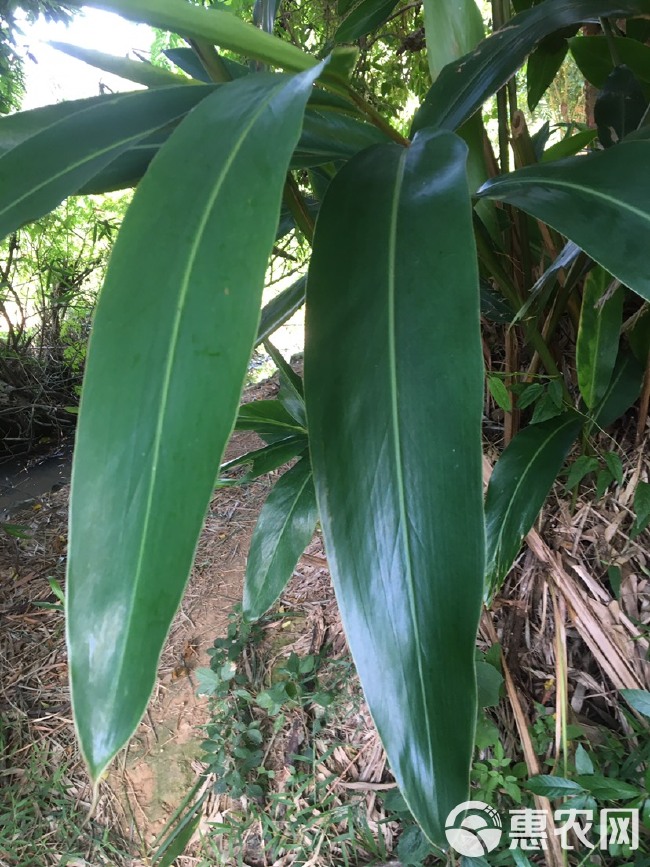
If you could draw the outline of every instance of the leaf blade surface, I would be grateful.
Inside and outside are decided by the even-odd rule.
[[[73,468],[66,610],[71,683],[75,721],[83,753],[95,781],[135,728],[149,699],[163,642],[181,597],[225,445],[231,433],[248,362],[256,336],[264,276],[277,225],[286,170],[300,132],[303,112],[317,69],[297,76],[255,75],[215,92],[172,134],[139,187],[115,247],[96,313],[81,404]],[[250,226],[254,201],[256,232],[242,257],[237,242]],[[146,347],[141,344],[144,333],[151,336]]]
[[[307,290],[305,388],[311,455],[320,513],[332,575],[346,632],[370,707],[400,787],[412,811],[431,841],[444,842],[443,821],[451,808],[466,797],[476,714],[475,639],[482,589],[483,545],[480,426],[483,378],[479,331],[479,293],[465,167],[466,147],[455,135],[419,134],[407,151],[393,145],[376,147],[354,158],[332,181],[319,214]],[[464,333],[462,349],[455,335]]]
[[[650,238],[650,204],[647,194],[647,184],[640,179],[647,179],[650,162],[650,141],[638,140],[626,141],[600,152],[526,168],[487,182],[476,195],[508,202],[552,226],[577,244],[605,269],[646,300],[650,300],[650,274],[646,263],[648,242]]]

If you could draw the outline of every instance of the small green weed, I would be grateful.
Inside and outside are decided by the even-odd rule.
[[[239,865],[263,851],[270,864],[289,851],[296,866],[317,856],[319,864],[350,865],[380,863],[390,855],[380,828],[367,822],[365,797],[357,791],[342,797],[335,772],[327,772],[327,763],[338,744],[324,746],[323,731],[333,713],[341,714],[341,696],[349,697],[351,663],[327,659],[324,653],[301,655],[291,652],[269,671],[262,666],[254,650],[264,635],[263,625],[244,623],[238,613],[232,614],[226,638],[215,640],[210,669],[198,670],[199,691],[211,696],[211,720],[205,729],[204,752],[209,772],[216,775],[215,792],[226,795],[233,801],[220,823],[215,823],[203,845],[205,864]],[[271,755],[281,737],[286,745],[281,761]]]

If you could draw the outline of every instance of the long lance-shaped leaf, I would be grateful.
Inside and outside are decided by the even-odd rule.
[[[435,81],[446,65],[453,62],[460,57],[475,49],[485,36],[485,30],[481,14],[474,0],[424,0],[423,6],[426,41],[427,58],[432,80]]]
[[[180,85],[115,96],[108,100],[89,101],[81,106],[76,102],[71,110],[52,122],[47,122],[55,113],[45,114],[46,124],[37,132],[28,136],[0,157],[0,238],[27,222],[37,219],[55,207],[67,196],[75,193],[91,178],[133,144],[173,120],[182,116],[214,90],[210,85]]]
[[[5,116],[0,119],[0,156],[20,144],[33,135],[41,132],[46,128],[78,111],[100,104],[108,104],[116,98],[115,94],[105,95],[58,103]]]
[[[308,106],[301,136],[291,160],[291,168],[312,167],[340,159],[347,159],[368,146],[386,141],[386,136],[375,127],[336,111],[326,111]],[[162,131],[141,141],[120,155],[79,191],[81,192],[103,192],[135,185],[146,171],[149,164],[171,131],[170,127],[164,136]],[[486,179],[484,174],[476,183],[476,188]]]
[[[454,134],[425,132],[416,136],[409,150],[393,145],[375,147],[354,158],[332,181],[319,214],[308,281],[305,368],[305,392],[314,478],[329,561],[346,633],[368,702],[395,776],[414,815],[431,841],[444,844],[444,820],[451,808],[466,799],[476,713],[474,649],[483,583],[484,534],[481,482],[482,359],[479,326],[479,288],[465,165],[467,147]]]
[[[591,414],[595,424],[603,428],[607,427],[623,415],[637,400],[641,391],[644,375],[644,368],[630,351],[621,350],[608,386],[606,392],[598,405]]]
[[[247,563],[243,601],[243,611],[247,619],[254,620],[262,616],[277,600],[291,576],[300,557],[313,535],[318,517],[318,512],[309,457],[305,457],[283,475],[274,486],[263,507],[254,531]]]
[[[547,0],[512,18],[507,25],[482,42],[476,49],[445,68],[432,86],[414,120],[414,129],[432,126],[455,130],[463,123],[523,65],[529,53],[548,35],[563,28],[597,17],[621,17],[650,14],[650,0]]]
[[[335,33],[334,38],[337,43],[354,41],[381,26],[389,17],[398,0],[362,0],[356,3],[341,23]]]
[[[610,297],[605,297],[612,281],[611,275],[597,265],[589,274],[585,282],[576,349],[576,363],[578,384],[583,398],[587,407],[592,409],[604,396],[612,376],[618,353],[623,307],[623,291],[619,286]]]
[[[445,66],[474,49],[484,39],[485,31],[481,14],[474,0],[424,0],[423,6],[428,66],[434,82]],[[465,124],[459,134],[468,145],[467,171],[471,191],[478,189],[489,176],[486,168],[484,150],[484,131],[482,118],[477,114]],[[492,203],[481,202],[477,207],[477,212],[492,234],[498,237],[499,230]]]
[[[193,80],[147,62],[133,60],[89,49],[63,42],[51,41],[49,45],[59,51],[94,67],[136,83],[149,87],[167,86],[175,84],[194,84]]]
[[[79,195],[98,194],[135,187],[145,174],[151,162],[168,138],[178,122],[157,130],[154,134],[140,140],[137,144],[122,152],[111,162],[95,175],[78,190]]]
[[[528,426],[515,437],[498,460],[488,486],[485,507],[487,550],[486,593],[491,599],[498,590],[510,569],[519,551],[524,536],[529,532],[584,421],[583,417],[572,411],[545,422]]]
[[[185,586],[200,528],[234,419],[257,329],[265,269],[274,239],[287,167],[299,134],[304,108],[317,69],[295,77],[259,74],[219,89],[191,113],[166,144],[138,189],[119,236],[96,312],[81,403],[73,468],[66,612],[74,716],[83,753],[94,780],[134,731],[150,695],[163,642]],[[256,231],[249,233],[254,212]]]
[[[605,35],[584,37],[577,36],[567,41],[575,61],[585,78],[596,87],[600,88],[604,85],[615,66],[610,51],[610,45],[614,46],[617,56],[617,62],[628,66],[638,79],[646,85],[650,85],[650,47],[633,39],[613,36],[611,43]]]
[[[648,179],[650,168],[650,141],[631,140],[595,154],[532,166],[487,182],[479,191],[478,195],[511,203],[555,228],[576,243],[591,257],[622,282],[644,298],[650,301],[650,271],[647,264],[647,252],[650,239],[650,198],[648,194]]]
[[[266,304],[262,311],[256,342],[256,346],[270,336],[296,312],[304,304],[306,280],[304,275]]]
[[[208,40],[223,48],[231,50],[260,61],[289,70],[302,71],[314,66],[316,61],[292,44],[263,31],[239,18],[224,8],[206,8],[181,0],[70,0],[70,6],[89,6],[116,12],[125,18],[186,36]]]

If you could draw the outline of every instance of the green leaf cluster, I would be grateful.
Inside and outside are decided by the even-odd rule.
[[[432,82],[405,137],[409,108],[384,105],[363,83],[356,51],[338,42],[378,40],[394,6],[374,0],[338,5],[338,22],[316,53],[279,35],[269,6],[262,30],[223,7],[205,8],[180,0],[92,0],[96,4],[184,37],[190,51],[176,46],[173,73],[121,64],[122,74],[149,86],[146,90],[19,113],[0,124],[0,226],[6,234],[80,191],[138,186],[114,250],[95,316],[79,417],[72,486],[66,612],[74,716],[82,750],[94,781],[135,730],[148,700],[165,636],[181,598],[213,487],[247,466],[244,481],[294,462],[275,485],[260,516],[248,562],[243,609],[254,620],[277,599],[319,520],[342,618],[366,697],[400,789],[427,845],[445,845],[444,824],[448,811],[467,798],[479,700],[475,642],[482,601],[498,592],[576,440],[614,422],[638,397],[648,356],[647,333],[636,329],[650,295],[647,261],[649,144],[644,76],[619,62],[612,22],[649,14],[650,0],[547,0],[515,15],[484,40],[473,3],[465,27],[453,3],[424,0]],[[529,58],[529,101],[539,100],[580,24],[602,17],[614,67],[601,85],[596,134],[573,136],[549,147],[549,128],[532,136],[516,110],[508,118],[508,84]],[[238,407],[250,353],[303,301],[307,304],[304,383],[268,343],[280,371],[280,398]],[[482,429],[485,401],[482,318],[495,317],[505,343],[512,327],[521,338],[526,369],[498,369],[488,380],[490,395],[506,418],[509,437],[483,500]],[[308,274],[261,311],[265,270],[277,238],[291,230],[312,246]],[[234,428],[257,431],[263,442],[256,451],[221,467],[226,444]],[[263,694],[268,712],[300,698],[289,676]],[[499,158],[484,130],[480,108],[496,95]],[[255,725],[239,732],[242,762],[258,761]],[[637,488],[635,534],[650,521],[646,487]],[[211,684],[230,680],[232,667],[224,662]],[[563,359],[566,328],[573,339],[569,365]],[[618,481],[620,466],[612,457],[605,465]],[[588,453],[580,469],[596,469]]]

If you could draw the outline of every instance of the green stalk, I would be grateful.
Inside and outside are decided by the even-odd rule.
[[[285,203],[289,208],[296,224],[310,245],[313,243],[313,239],[315,223],[307,207],[304,199],[293,176],[289,172],[285,185],[283,198]]]
[[[499,285],[501,292],[515,313],[519,310],[521,303],[518,290],[511,278],[502,267],[490,246],[479,230],[476,234],[477,249],[481,260]],[[564,396],[568,403],[571,403],[571,398],[560,371],[544,339],[536,327],[532,322],[524,321],[522,327],[527,340],[539,356],[549,375],[559,377],[563,384]]]
[[[232,77],[215,48],[211,43],[203,39],[195,38],[189,38],[188,41],[208,74],[212,80],[217,83],[225,83],[231,81]]]
[[[606,18],[601,18],[600,21],[602,29],[606,38],[607,43],[613,65],[616,67],[621,65],[621,60],[615,40],[613,30],[610,21]]]

